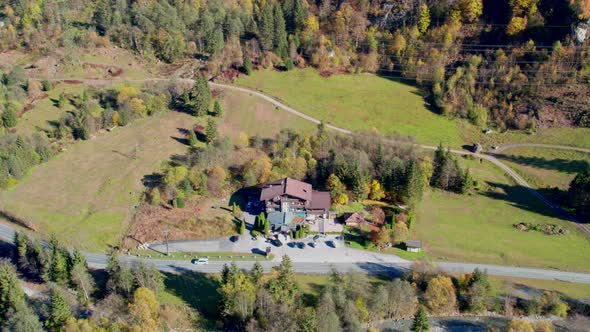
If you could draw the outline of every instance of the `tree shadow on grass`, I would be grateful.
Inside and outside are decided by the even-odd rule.
[[[164,273],[165,278],[164,281],[166,289],[171,293],[180,298],[192,307],[208,318],[214,320],[221,318],[219,307],[221,299],[217,290],[220,286],[219,281],[209,275],[179,267],[173,267],[177,273]]]
[[[590,166],[588,162],[584,160],[580,160],[554,159],[549,159],[538,157],[530,157],[510,155],[498,154],[495,157],[502,160],[516,163],[520,165],[529,166],[549,170],[554,170],[570,174],[575,174],[584,170]]]
[[[489,190],[480,194],[493,199],[506,201],[512,206],[538,214],[561,219],[569,221],[566,215],[559,213],[545,204],[538,198],[529,192],[527,188],[517,185],[510,185],[486,181],[487,185],[490,186],[490,190]]]

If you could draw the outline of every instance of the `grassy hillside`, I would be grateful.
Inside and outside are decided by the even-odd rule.
[[[69,103],[62,108],[57,107],[56,103],[61,93],[76,95],[84,91],[85,86],[79,85],[59,84],[47,93],[47,97],[37,101],[34,103],[32,108],[26,112],[19,118],[16,129],[16,133],[28,135],[39,131],[51,129],[50,121],[58,120],[60,116],[69,111],[74,110],[74,106]]]
[[[241,132],[249,136],[258,135],[262,137],[272,137],[285,128],[290,128],[300,131],[313,130],[317,125],[277,108],[271,104],[255,96],[248,95],[247,93],[225,90],[221,90],[219,97],[224,111],[222,120],[219,129],[221,133],[235,139],[239,137]]]
[[[590,166],[590,154],[581,152],[545,148],[523,147],[510,149],[498,157],[502,160],[509,166],[517,171],[525,177],[530,184],[538,188],[555,187],[566,190],[569,188],[569,184],[575,175]]]
[[[426,194],[417,211],[417,221],[412,225],[413,236],[424,241],[430,256],[440,260],[474,262],[550,268],[577,271],[590,271],[590,261],[586,258],[590,242],[567,221],[560,219],[537,199],[530,195],[524,188],[516,186],[491,164],[464,160],[482,187],[479,193],[472,195],[459,195],[438,191],[431,191]],[[518,232],[512,225],[519,222],[548,223],[561,225],[570,229],[570,234],[559,236],[548,236],[538,232]]]
[[[257,71],[251,76],[242,76],[237,80],[236,84],[264,92],[305,113],[332,124],[353,130],[371,130],[375,129],[384,134],[396,133],[415,136],[420,143],[436,144],[440,142],[454,146],[462,145],[461,135],[455,122],[428,110],[422,97],[415,87],[373,75],[337,75],[326,78],[321,77],[313,68],[286,72],[267,70]]]
[[[87,250],[100,250],[118,242],[125,230],[126,224],[133,212],[133,206],[138,202],[139,194],[143,188],[141,182],[142,177],[156,170],[171,155],[183,153],[187,147],[174,138],[184,138],[180,128],[190,128],[195,123],[206,124],[206,118],[197,118],[179,112],[170,112],[153,118],[143,119],[109,133],[100,134],[95,139],[75,143],[47,163],[41,165],[12,190],[0,193],[0,206],[21,217],[28,219],[39,226],[41,235],[46,236],[53,232],[68,243]],[[297,117],[278,110],[269,103],[244,93],[223,91],[219,96],[225,111],[219,123],[220,134],[237,140],[241,134],[271,137],[286,127],[302,130],[311,130],[316,126]],[[47,125],[48,120],[57,119],[63,111],[53,106],[49,98],[39,102],[19,124],[18,132],[32,132]],[[81,86],[64,85],[50,92],[51,99],[64,89],[83,91]]]
[[[178,128],[184,128],[193,121],[191,116],[175,112],[171,112],[156,117],[139,120],[126,127],[99,136],[92,140],[80,142],[70,146],[67,150],[36,169],[15,188],[0,194],[0,205],[9,211],[38,225],[43,236],[54,233],[69,244],[88,250],[96,250],[105,249],[108,245],[117,243],[124,231],[125,223],[131,215],[134,203],[138,201],[138,192],[142,189],[141,178],[156,169],[161,161],[166,160],[170,155],[184,152],[186,147],[173,138],[180,135]]]
[[[533,132],[510,130],[503,133],[495,132],[489,135],[483,134],[481,130],[478,130],[472,126],[461,121],[459,124],[466,143],[478,142],[483,144],[484,148],[488,148],[492,145],[503,145],[513,143],[533,143],[550,144],[570,146],[585,148],[590,148],[590,128],[540,128]]]

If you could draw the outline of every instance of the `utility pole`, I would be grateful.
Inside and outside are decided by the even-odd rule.
[[[169,251],[168,238],[169,230],[164,228],[163,233],[165,237],[166,249],[166,256],[169,256]]]

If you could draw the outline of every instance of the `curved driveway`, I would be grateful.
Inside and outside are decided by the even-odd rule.
[[[557,212],[560,216],[573,222],[578,229],[587,236],[590,237],[590,227],[582,223],[569,213],[550,201],[542,195],[530,185],[519,175],[512,169],[490,154],[473,153],[468,151],[450,149],[451,153],[463,155],[470,155],[487,160],[500,168],[514,180],[519,185],[527,189],[532,195]],[[317,124],[321,123],[321,120],[298,111],[274,98],[268,96],[260,92],[245,88],[224,84],[210,82],[210,86],[228,90],[238,91],[259,97],[290,113]],[[590,149],[577,148],[565,146],[528,143],[507,145],[503,148],[499,148],[496,153],[511,148],[526,146],[547,147],[572,150],[590,153]],[[327,128],[349,135],[353,134],[352,131],[329,124],[325,124]],[[421,145],[417,145],[422,148],[432,150],[436,150],[437,146]],[[395,144],[394,140],[385,140]]]

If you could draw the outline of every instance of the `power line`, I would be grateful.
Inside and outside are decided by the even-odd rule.
[[[530,86],[585,86],[589,83],[526,83],[510,82],[506,83],[501,81],[492,83],[488,81],[477,81],[476,79],[475,83],[481,85],[507,85]],[[378,73],[382,71],[378,71],[377,73],[378,77],[399,79],[403,80],[416,81],[420,80],[426,82],[435,82],[435,80],[423,78],[419,78],[415,76],[409,77],[390,75],[379,75]]]
[[[541,70],[543,69],[533,70],[520,69],[516,72],[531,73],[578,73],[580,72],[576,70],[570,71],[563,71]],[[456,69],[461,67],[462,66],[457,66],[453,67],[449,66],[432,66],[416,65],[416,69],[431,69],[446,68],[451,67],[452,69]],[[388,69],[382,71],[389,71],[394,72],[405,71],[401,69]],[[494,70],[480,67],[478,67],[478,70]]]

